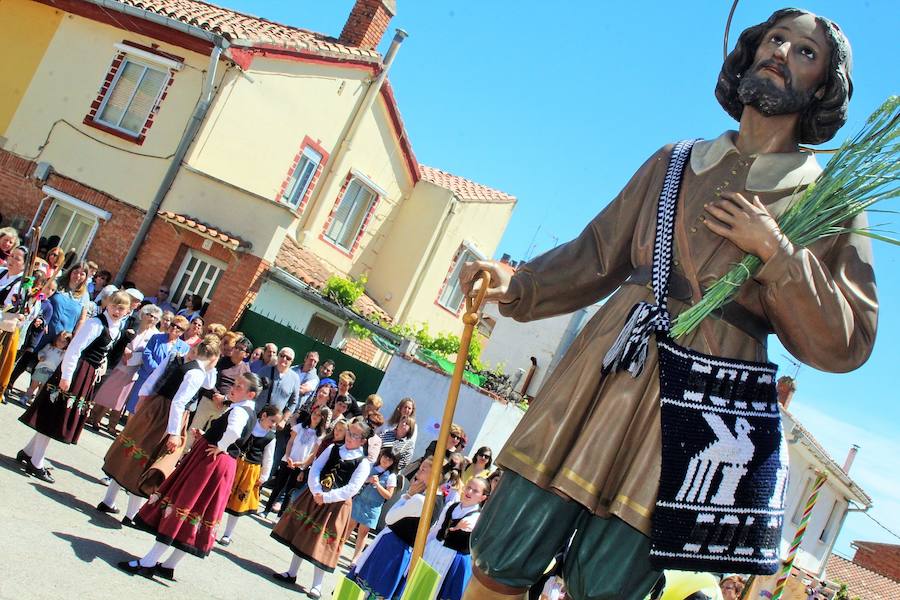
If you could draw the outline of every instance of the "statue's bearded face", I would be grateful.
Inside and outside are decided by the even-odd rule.
[[[752,106],[765,116],[771,116],[797,113],[806,108],[820,91],[829,59],[829,44],[821,27],[812,15],[804,14],[780,20],[764,35],[756,52],[754,62],[742,76],[738,89],[738,97],[745,106]]]

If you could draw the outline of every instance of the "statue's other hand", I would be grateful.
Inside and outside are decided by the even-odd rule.
[[[485,297],[485,301],[507,303],[518,299],[510,294],[509,285],[513,274],[497,261],[472,261],[464,264],[459,277],[464,293],[470,297],[476,296],[481,286],[481,281],[477,274],[481,271],[487,271],[490,275],[490,285]]]

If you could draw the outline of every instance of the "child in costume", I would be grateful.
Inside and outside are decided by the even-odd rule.
[[[216,376],[209,373],[218,358],[221,341],[216,335],[208,335],[184,357],[171,354],[159,365],[144,383],[139,393],[140,399],[137,411],[129,419],[125,428],[113,442],[105,456],[103,470],[112,480],[103,499],[97,506],[98,511],[114,514],[120,512],[115,503],[119,490],[124,489],[130,496],[123,524],[130,526],[143,503],[175,469],[185,447],[188,415],[186,408],[201,387],[211,386]]]
[[[280,517],[289,502],[293,490],[304,482],[306,471],[312,463],[326,431],[328,422],[331,412],[326,406],[306,416],[305,422],[292,430],[285,452],[275,477],[275,481],[264,511],[266,516],[274,509]],[[284,500],[280,500],[283,494]]]
[[[432,466],[432,457],[424,459],[410,487],[390,509],[385,518],[385,526],[372,543],[365,550],[347,576],[369,594],[382,598],[393,598],[399,595],[404,585],[418,526],[425,500],[425,493]]]
[[[103,313],[89,319],[80,327],[67,348],[61,363],[34,401],[18,420],[36,431],[27,447],[17,453],[17,460],[25,464],[26,471],[31,475],[52,484],[54,480],[44,466],[44,458],[51,439],[67,444],[77,444],[79,438],[90,411],[96,377],[96,371],[103,363],[108,353],[120,335],[120,321],[130,309],[132,299],[125,292],[117,292],[111,296]]]
[[[481,511],[481,506],[489,496],[489,484],[485,478],[473,477],[465,487],[459,501],[445,506],[437,521],[430,530],[422,558],[441,575],[440,589],[437,598],[441,600],[460,600],[472,574],[469,539]]]
[[[289,570],[283,573],[274,573],[273,577],[281,582],[295,583],[301,560],[305,559],[314,565],[314,575],[312,585],[306,594],[311,598],[320,598],[325,572],[334,572],[341,550],[350,530],[351,498],[359,492],[369,473],[371,466],[362,449],[363,443],[372,433],[365,423],[354,422],[349,425],[343,446],[331,445],[313,463],[309,473],[308,487],[284,514],[271,533],[272,537],[291,548],[294,554]]]
[[[365,548],[369,531],[377,526],[380,518],[382,509],[386,501],[392,497],[397,484],[397,458],[392,449],[381,449],[376,463],[368,480],[358,495],[353,498],[351,515],[352,519],[350,528],[351,532],[358,525],[358,529],[354,553],[351,564],[355,564],[360,555]]]
[[[230,391],[231,407],[211,423],[208,429],[195,441],[190,452],[141,509],[135,519],[135,527],[156,534],[156,542],[147,554],[139,560],[122,561],[117,565],[124,571],[146,577],[157,575],[174,582],[174,570],[187,553],[203,558],[209,554],[233,487],[238,457],[247,444],[256,425],[266,431],[271,430],[278,417],[272,414],[254,420],[255,398],[261,388],[259,378],[251,373],[245,373],[236,380]],[[175,548],[164,562],[159,562],[166,549],[171,546]]]
[[[238,460],[233,489],[225,510],[227,514],[225,531],[219,543],[225,547],[232,543],[234,531],[239,517],[248,514],[256,514],[260,504],[260,488],[268,480],[273,462],[275,447],[275,430],[267,425],[270,417],[275,417],[277,422],[281,417],[281,413],[276,406],[268,405],[260,411],[258,420],[247,443],[243,448]]]

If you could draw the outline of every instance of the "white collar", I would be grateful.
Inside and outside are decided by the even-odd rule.
[[[362,447],[351,450],[348,450],[343,444],[339,448],[339,454],[342,459],[345,460],[353,459],[364,456],[364,453]]]
[[[243,401],[237,402],[232,404],[232,408],[247,408],[251,410],[255,408],[255,399],[248,399]]]
[[[794,190],[799,187],[812,183],[822,171],[813,153],[806,152],[791,152],[787,153],[769,153],[749,156],[754,160],[749,170],[745,187],[747,191],[760,192],[768,192],[782,190]],[[733,142],[734,137],[738,134],[733,131],[726,131],[716,139],[699,141],[694,146],[691,153],[691,167],[695,174],[703,174],[719,164],[724,157],[733,152],[739,153]]]
[[[452,519],[458,519],[463,517],[474,512],[480,508],[480,504],[476,504],[468,507],[464,507],[460,502],[453,510],[451,516]]]
[[[262,428],[258,419],[254,426],[253,430],[251,434],[254,437],[261,438],[266,436],[270,432],[267,430]]]

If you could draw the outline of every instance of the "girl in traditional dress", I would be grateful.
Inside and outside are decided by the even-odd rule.
[[[416,475],[408,489],[390,509],[385,518],[385,526],[372,543],[365,550],[346,576],[372,595],[388,599],[399,596],[404,584],[425,499],[425,493],[432,466],[432,457],[424,458]]]
[[[321,588],[326,572],[334,572],[342,547],[349,533],[351,506],[351,498],[359,492],[367,477],[371,466],[364,454],[362,445],[372,432],[365,423],[354,422],[349,425],[343,446],[331,445],[314,462],[309,473],[309,486],[289,508],[272,531],[272,537],[291,548],[294,554],[288,572],[272,574],[274,578],[282,582],[295,583],[298,570],[303,559],[313,564],[314,570],[312,585],[307,592],[307,596],[315,599],[321,597]]]
[[[257,513],[260,503],[260,488],[268,480],[272,466],[275,448],[275,429],[269,424],[270,418],[275,417],[275,423],[279,422],[282,413],[276,406],[268,405],[261,410],[258,416],[259,419],[252,432],[238,459],[234,485],[225,510],[227,514],[225,530],[219,543],[225,547],[233,542],[233,534],[240,516]]]
[[[213,421],[208,428],[195,442],[190,452],[141,509],[135,519],[135,526],[156,535],[156,542],[142,559],[119,562],[117,566],[126,572],[152,578],[154,574],[175,582],[175,569],[187,553],[203,558],[209,554],[234,484],[238,458],[250,439],[255,426],[269,432],[277,420],[276,414],[268,414],[257,421],[254,414],[255,398],[261,387],[258,376],[246,372],[236,380],[228,395],[233,404],[225,413]],[[166,549],[171,546],[175,548],[164,562],[159,562]]]
[[[469,538],[477,520],[481,509],[489,494],[489,485],[486,479],[474,476],[467,484],[459,501],[446,505],[439,517],[429,532],[424,553],[422,558],[438,572],[441,578],[440,589],[436,598],[442,600],[460,600],[471,576],[471,561],[469,545]]]
[[[172,354],[159,366],[144,383],[139,393],[140,398],[136,413],[130,417],[125,428],[113,442],[105,456],[103,470],[112,480],[103,499],[96,510],[117,515],[116,496],[121,488],[130,494],[123,525],[132,526],[135,516],[147,497],[154,493],[166,477],[173,472],[185,446],[188,415],[186,408],[200,388],[211,386],[214,379],[209,373],[218,358],[220,346],[219,337],[207,336],[184,357]]]
[[[108,432],[115,436],[118,422],[134,383],[143,360],[143,352],[150,338],[158,333],[156,327],[162,315],[161,309],[153,305],[147,305],[140,309],[140,323],[136,335],[127,345],[120,361],[98,389],[94,401],[94,406],[90,416],[90,427],[99,431],[101,418],[110,412],[107,427]]]
[[[118,292],[111,297],[104,313],[88,320],[75,334],[68,346],[61,364],[33,403],[25,411],[19,420],[36,431],[26,447],[17,454],[17,460],[24,463],[29,474],[49,483],[55,481],[44,466],[44,458],[51,439],[68,444],[76,444],[87,419],[92,399],[96,368],[101,366],[120,333],[120,321],[130,309],[131,299],[125,292]]]
[[[376,463],[369,478],[358,495],[353,498],[352,504],[350,532],[358,525],[358,529],[354,553],[351,562],[351,567],[355,564],[360,555],[365,548],[369,531],[377,526],[380,518],[382,509],[386,501],[392,497],[397,484],[397,458],[392,448],[381,449]]]
[[[305,481],[305,473],[315,459],[317,451],[325,435],[331,412],[327,407],[323,407],[307,416],[306,421],[301,423],[292,430],[268,500],[266,504],[264,515],[267,516],[273,509],[280,517],[288,504],[293,490]],[[285,500],[280,500],[283,494]]]

